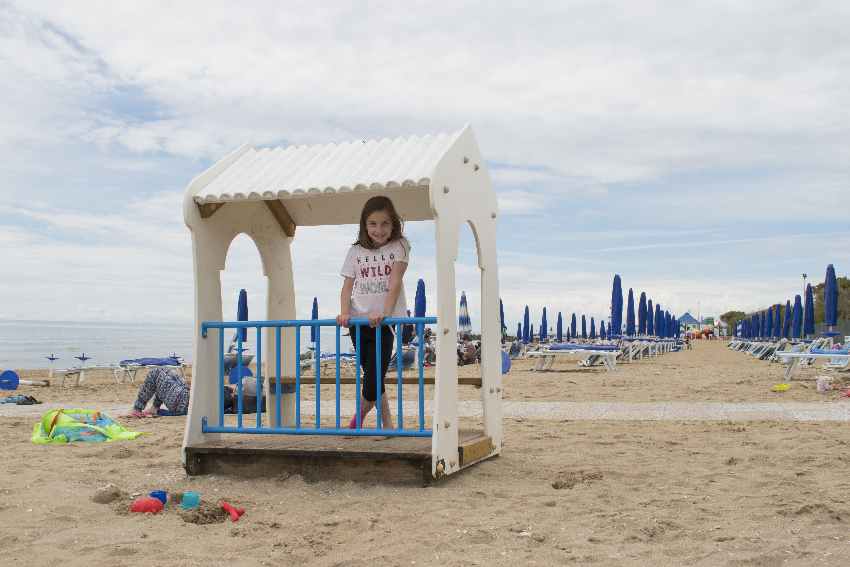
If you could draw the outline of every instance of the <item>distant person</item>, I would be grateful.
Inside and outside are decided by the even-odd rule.
[[[351,318],[367,317],[370,325],[360,330],[360,361],[364,372],[359,414],[352,417],[348,428],[356,429],[358,417],[361,425],[377,401],[377,383],[376,372],[381,371],[381,417],[385,429],[394,427],[389,402],[385,392],[385,378],[393,348],[393,329],[380,323],[387,317],[404,317],[406,313],[406,302],[403,292],[403,278],[409,262],[410,245],[403,233],[403,224],[391,200],[383,195],[368,199],[361,211],[358,238],[349,250],[341,271],[344,278],[340,296],[340,313],[335,321],[341,326],[349,326]],[[376,360],[376,342],[381,341],[381,360]],[[356,342],[356,329],[353,325],[349,329],[351,341]]]

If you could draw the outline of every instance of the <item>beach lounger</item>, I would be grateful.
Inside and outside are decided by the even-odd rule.
[[[181,377],[185,380],[185,366],[178,357],[164,357],[160,358],[152,357],[144,357],[142,358],[122,360],[116,365],[111,366],[116,383],[120,384],[125,376],[129,383],[134,385],[137,371],[155,367],[161,367],[170,368],[178,371]]]
[[[798,368],[803,365],[810,364],[816,359],[828,360],[833,369],[837,366],[842,369],[847,368],[850,364],[850,351],[846,350],[829,350],[813,349],[807,352],[783,352],[776,354],[782,361],[788,364],[785,373],[785,381],[793,380],[793,376]]]
[[[591,358],[602,363],[609,372],[615,370],[617,358],[621,351],[616,345],[603,345],[581,344],[562,343],[552,345],[547,348],[527,353],[527,357],[537,359],[537,363],[533,371],[547,371],[551,369],[557,357],[583,357],[577,364],[587,367],[592,366]]]

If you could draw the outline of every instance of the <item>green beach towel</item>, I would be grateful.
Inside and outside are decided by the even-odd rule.
[[[107,415],[97,410],[75,409],[56,409],[45,412],[39,423],[35,424],[31,440],[36,444],[63,444],[77,441],[88,442],[109,442],[119,440],[133,440],[143,433],[128,430],[114,421]]]

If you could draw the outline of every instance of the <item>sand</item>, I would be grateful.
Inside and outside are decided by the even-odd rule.
[[[179,460],[183,417],[121,422],[146,434],[132,442],[96,445],[36,446],[29,442],[34,416],[0,417],[0,440],[7,456],[0,464],[0,552],[5,564],[124,565],[532,565],[841,565],[850,563],[850,491],[847,422],[634,420],[574,420],[548,416],[506,418],[504,454],[430,487],[326,481],[308,483],[296,474],[252,480],[211,476],[187,478]],[[817,394],[813,379],[824,371],[806,368],[787,393],[772,393],[769,387],[781,381],[782,368],[726,349],[721,342],[700,342],[694,350],[622,366],[613,374],[561,364],[549,373],[528,372],[529,362],[519,361],[505,381],[505,399],[514,402],[782,402],[850,404],[836,392]],[[212,508],[222,497],[248,510],[238,524],[211,514],[206,524],[170,509],[156,517],[125,513],[131,495],[156,489],[198,491]],[[111,375],[102,374],[80,388],[21,388],[44,401],[91,408],[131,405],[136,386],[110,384]],[[99,489],[111,483],[119,499],[106,504],[93,501]],[[472,400],[478,391],[465,386],[461,397]],[[37,378],[44,370],[22,373]]]

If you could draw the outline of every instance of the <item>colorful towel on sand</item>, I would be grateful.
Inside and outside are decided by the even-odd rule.
[[[109,442],[119,440],[133,440],[143,433],[128,430],[114,421],[107,415],[99,411],[82,409],[55,409],[45,413],[40,421],[35,424],[31,440],[36,444],[53,444],[68,443],[77,441],[88,442]]]

